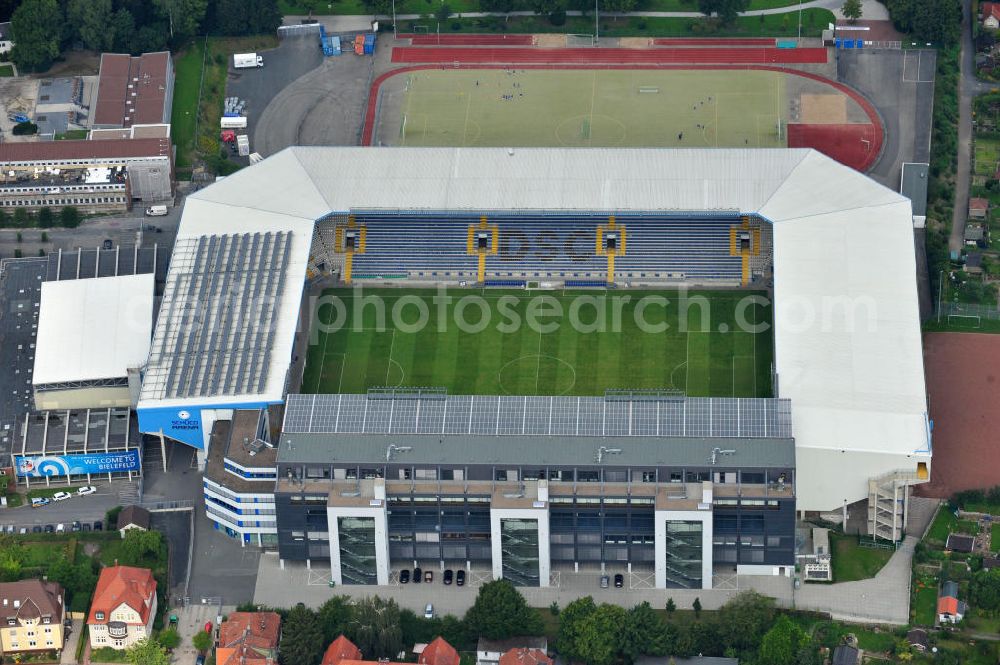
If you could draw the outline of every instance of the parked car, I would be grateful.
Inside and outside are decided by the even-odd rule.
[[[94,531],[102,531],[103,529],[103,522],[99,520],[98,521],[94,521],[93,524]]]
[[[444,571],[443,582],[446,585],[451,585],[453,581],[453,572],[450,568]]]
[[[90,532],[92,527],[90,523],[86,522],[82,523],[82,531],[85,532]]]
[[[424,582],[427,583],[432,583],[434,578],[434,574],[432,570],[429,570],[424,573]]]
[[[19,531],[19,533],[23,535],[24,534],[28,533],[28,528],[26,527],[21,527]]]
[[[113,245],[112,240],[108,239],[105,239],[102,244],[102,246],[104,250],[108,250],[112,249]]]
[[[399,581],[401,584],[405,584],[409,583],[410,579],[410,569],[404,569],[400,571],[399,577]]]
[[[425,608],[424,615],[425,619],[430,619],[434,618],[434,611],[432,603],[428,603]]]
[[[196,659],[195,664],[196,665],[204,665],[205,661],[205,656],[201,654],[199,654]]]
[[[82,526],[80,521],[74,521],[72,524],[72,530],[73,532],[77,532],[81,531]]]
[[[83,496],[93,494],[97,492],[97,488],[93,486],[86,486],[78,488],[77,493],[78,495]]]
[[[617,588],[623,588],[624,582],[624,578],[622,574],[615,574],[614,579],[614,586]]]
[[[609,587],[609,577],[606,575],[602,575],[600,578],[600,588],[605,589]]]
[[[52,533],[56,530],[52,524],[46,524],[44,528],[44,532],[47,533]]]
[[[41,507],[49,504],[51,501],[47,498],[31,498],[31,506],[34,508]]]
[[[63,533],[65,531],[65,527],[63,523],[60,523],[56,525],[55,532],[59,533]]]
[[[57,492],[51,497],[55,501],[60,501],[68,499],[73,496],[68,492]]]
[[[458,570],[456,574],[456,585],[460,587],[465,585],[466,574],[464,570]]]
[[[417,567],[413,568],[413,573],[412,577],[413,583],[418,584],[422,582],[423,576],[422,578],[423,573],[421,568]]]
[[[43,527],[40,525],[34,525],[32,528],[32,532],[35,533],[40,533],[43,531]]]

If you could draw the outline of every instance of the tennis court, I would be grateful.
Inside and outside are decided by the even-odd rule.
[[[499,69],[414,70],[391,78],[382,86],[378,140],[381,144],[420,146],[509,146],[738,147],[783,147],[787,143],[785,126],[788,119],[788,73],[763,70],[724,70],[576,69]]]

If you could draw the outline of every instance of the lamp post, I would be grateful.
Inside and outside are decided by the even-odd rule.
[[[595,0],[595,38],[594,45],[596,46],[598,42],[599,38],[599,0]]]
[[[799,0],[798,8],[798,34],[797,41],[800,42],[801,40],[802,18],[802,0]]]
[[[397,23],[396,19],[396,15],[395,0],[392,0],[392,16],[394,39],[398,38],[396,23]]]

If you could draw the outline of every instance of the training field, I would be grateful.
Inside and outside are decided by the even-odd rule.
[[[602,395],[606,389],[679,389],[691,396],[770,397],[771,393],[772,336],[770,328],[771,310],[760,295],[747,291],[689,291],[683,301],[677,291],[547,292],[453,289],[446,292],[452,302],[432,301],[436,291],[407,289],[365,289],[361,295],[381,300],[385,315],[384,325],[379,324],[377,307],[369,302],[361,309],[362,296],[352,289],[332,289],[323,293],[331,302],[320,305],[314,322],[301,391],[307,393],[361,393],[372,387],[446,387],[451,394]],[[685,326],[678,325],[683,310]]]
[[[388,80],[382,89],[378,140],[384,144],[422,146],[500,146],[743,147],[784,147],[787,142],[784,125],[788,119],[786,87],[790,75],[773,71],[735,70],[508,70],[503,69],[447,70],[428,69],[401,74]],[[779,117],[782,122],[781,137],[778,128]]]

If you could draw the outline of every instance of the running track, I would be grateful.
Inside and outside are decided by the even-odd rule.
[[[812,73],[765,65],[731,66],[722,65],[708,66],[663,65],[659,66],[643,65],[606,65],[597,67],[585,64],[554,66],[530,64],[524,65],[517,64],[519,68],[547,70],[586,69],[627,69],[728,70],[732,69],[744,71],[748,69],[779,72],[803,77],[829,85],[852,99],[863,108],[871,124],[858,126],[871,130],[865,132],[871,141],[870,147],[861,155],[851,155],[851,161],[842,162],[862,172],[869,170],[881,153],[884,140],[884,131],[882,123],[873,105],[864,97],[848,86]],[[385,81],[395,75],[424,70],[441,69],[440,64],[422,64],[397,69],[381,74],[371,83],[362,134],[361,145],[369,147],[372,143],[377,110],[379,90]],[[837,147],[820,143],[799,146],[814,148],[834,158],[838,158]],[[498,65],[460,64],[458,69],[503,69],[510,65]],[[822,141],[827,138],[821,134],[813,136],[814,140]]]
[[[392,53],[392,63],[487,64],[501,64],[521,66],[527,64],[656,64],[683,63],[728,64],[823,64],[827,62],[827,50],[822,48],[783,49],[771,48],[680,48],[676,49],[664,48],[653,49],[587,48],[545,49],[531,48],[491,48],[395,47]]]
[[[651,43],[655,46],[696,46],[700,47],[739,46],[760,46],[773,47],[775,44],[775,38],[654,38]]]

